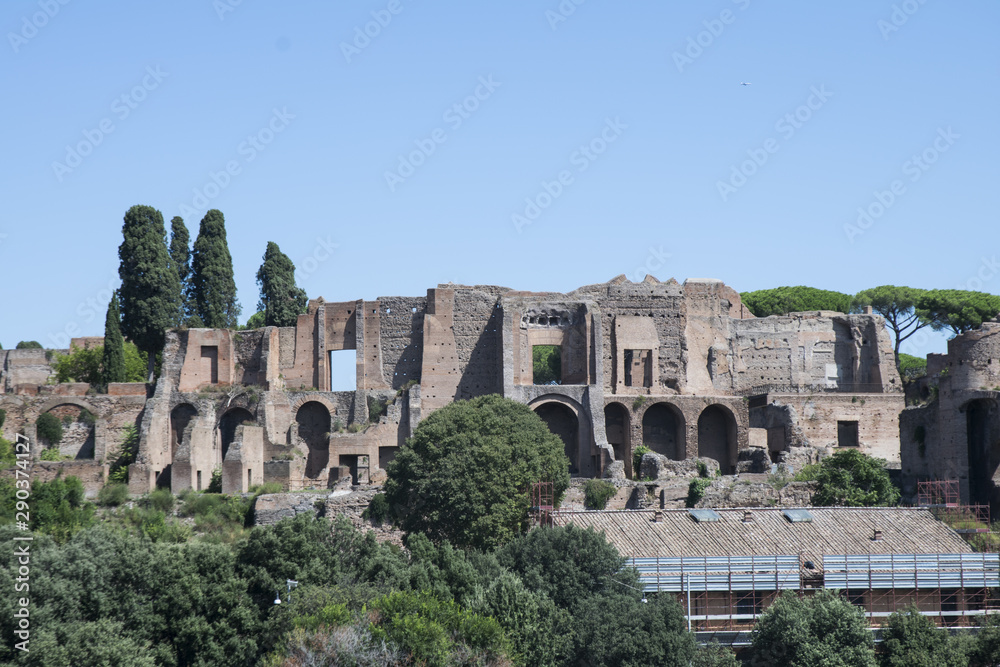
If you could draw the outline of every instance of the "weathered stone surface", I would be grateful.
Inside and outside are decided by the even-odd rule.
[[[701,476],[714,477],[718,474],[720,467],[719,462],[710,458],[691,458],[680,461],[675,461],[654,452],[649,452],[643,456],[640,470],[642,479],[658,480],[673,477],[696,477]],[[705,471],[702,476],[702,467]]]
[[[617,480],[625,480],[626,478],[624,461],[612,461],[605,467],[604,476],[606,479]]]
[[[771,465],[770,459],[766,450],[758,448],[752,448],[740,451],[737,466],[737,473],[764,473],[769,472]]]
[[[815,482],[792,482],[779,489],[766,482],[748,482],[732,476],[726,476],[713,481],[705,491],[701,500],[697,503],[697,507],[763,507],[776,506],[795,507],[808,506],[815,489]]]

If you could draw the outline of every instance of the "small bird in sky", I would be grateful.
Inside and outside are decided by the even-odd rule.
[[[747,86],[752,85],[751,82],[741,82],[740,85],[743,86]]]

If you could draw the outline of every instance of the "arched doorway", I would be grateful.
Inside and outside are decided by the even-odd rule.
[[[194,406],[185,403],[177,406],[172,410],[170,418],[170,434],[171,462],[176,456],[178,448],[182,442],[184,432],[192,419],[197,416],[198,412]]]
[[[971,504],[992,504],[995,486],[992,480],[1000,461],[1000,452],[997,451],[1000,439],[997,402],[990,399],[977,399],[970,402],[965,406],[969,471],[969,495]]]
[[[607,442],[612,446],[616,460],[625,462],[625,473],[631,477],[631,455],[632,451],[630,443],[630,416],[627,408],[618,403],[610,403],[605,408],[605,425]]]
[[[245,422],[256,423],[254,415],[245,408],[233,408],[225,413],[220,420],[218,429],[220,437],[221,451],[221,455],[222,461],[224,461],[229,448],[235,439],[235,432],[237,427]]]
[[[308,455],[305,473],[306,477],[316,479],[329,465],[329,437],[331,421],[329,409],[321,403],[314,401],[310,401],[303,404],[296,413],[297,432],[299,437],[308,445]]]
[[[674,460],[683,460],[686,456],[682,429],[683,419],[677,409],[666,403],[657,403],[649,407],[644,414],[642,422],[643,430],[643,444],[655,452]]]
[[[719,462],[721,471],[725,474],[734,474],[735,468],[737,442],[736,423],[735,418],[729,410],[719,405],[713,405],[706,408],[699,417],[698,426],[698,449],[699,457],[711,458]]]
[[[548,402],[533,408],[536,413],[546,424],[551,432],[560,437],[564,444],[564,451],[570,462],[570,473],[574,474],[579,472],[579,446],[578,442],[579,430],[578,418],[574,411],[564,404],[557,402]]]

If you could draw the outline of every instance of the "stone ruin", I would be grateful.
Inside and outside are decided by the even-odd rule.
[[[742,305],[738,292],[716,280],[658,281],[650,276],[638,284],[621,277],[567,293],[527,292],[494,286],[440,285],[421,297],[391,297],[335,303],[314,299],[294,327],[269,327],[248,331],[193,329],[168,331],[161,376],[148,399],[144,385],[112,386],[108,395],[88,396],[86,386],[50,385],[46,350],[0,351],[0,404],[9,414],[4,434],[30,433],[38,414],[82,403],[96,417],[92,455],[79,448],[67,453],[107,464],[115,452],[111,443],[128,422],[140,426],[140,453],[130,469],[130,491],[143,494],[158,485],[178,490],[206,488],[214,470],[221,469],[223,492],[241,492],[266,481],[290,490],[382,482],[386,465],[425,415],[456,400],[497,393],[530,406],[562,440],[574,476],[633,476],[632,453],[641,444],[674,462],[700,456],[717,462],[723,474],[761,471],[781,461],[793,467],[837,448],[854,447],[899,465],[899,414],[904,406],[902,386],[894,364],[892,346],[879,316],[820,311],[757,319]],[[559,380],[537,385],[532,358],[535,346],[556,346],[561,364]],[[355,350],[355,388],[351,391],[331,391],[331,355]]]

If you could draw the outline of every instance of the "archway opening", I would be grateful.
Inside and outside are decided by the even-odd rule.
[[[329,465],[329,437],[331,421],[330,413],[327,407],[317,401],[311,401],[302,405],[296,413],[297,434],[305,442],[308,448],[308,454],[305,473],[308,478],[317,479]]]
[[[969,489],[970,503],[996,505],[994,475],[1000,462],[1000,433],[998,433],[998,413],[996,401],[988,399],[977,399],[968,403],[965,408],[966,416],[967,440],[969,468]]]
[[[607,442],[612,446],[616,460],[624,462],[626,475],[632,477],[631,464],[630,427],[630,419],[628,411],[624,406],[618,403],[611,403],[605,407],[605,425]]]
[[[570,462],[570,470],[571,474],[579,473],[579,448],[578,444],[579,426],[577,415],[568,407],[558,402],[549,402],[541,405],[533,409],[546,424],[551,432],[560,437],[564,444],[564,451]]]
[[[198,415],[197,409],[193,405],[184,403],[177,406],[171,411],[170,422],[170,434],[171,462],[176,457],[177,451],[183,440],[183,435],[191,420]]]
[[[686,456],[681,427],[683,421],[676,409],[665,403],[658,403],[648,407],[643,416],[643,444],[655,452],[674,460],[683,460]]]
[[[222,461],[224,461],[229,448],[235,439],[235,433],[238,426],[246,422],[255,423],[255,417],[250,411],[244,408],[233,408],[226,412],[220,420],[218,429],[220,438],[221,448],[221,455]]]
[[[735,418],[724,408],[717,405],[707,407],[701,414],[698,423],[698,449],[699,457],[711,458],[719,462],[721,471],[725,474],[731,474],[735,471],[736,449],[736,427]]]

